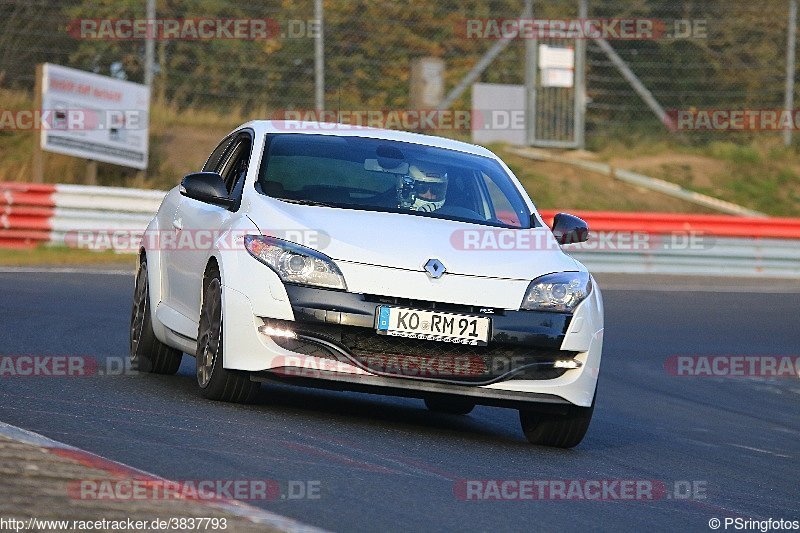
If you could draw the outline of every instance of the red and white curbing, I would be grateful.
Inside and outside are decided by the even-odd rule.
[[[15,441],[33,445],[42,448],[52,454],[74,460],[84,466],[104,471],[114,477],[125,477],[133,479],[150,481],[165,484],[170,481],[150,473],[105,458],[90,452],[56,441],[37,433],[4,423],[0,421],[0,435]],[[209,506],[233,515],[244,518],[254,523],[267,525],[283,531],[295,533],[324,533],[324,530],[303,524],[292,519],[254,507],[236,500],[217,498],[213,501],[193,500],[191,502]]]
[[[66,232],[81,230],[107,230],[112,229],[143,230],[155,213],[166,193],[161,191],[109,187],[57,184],[0,183],[0,247],[15,248],[33,247],[41,243],[63,243]]]

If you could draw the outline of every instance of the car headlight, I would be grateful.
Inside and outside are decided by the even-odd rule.
[[[346,284],[340,271],[330,258],[315,250],[274,237],[257,235],[246,235],[244,239],[245,248],[255,258],[273,269],[284,282],[308,285],[346,290]]]
[[[578,304],[586,298],[591,291],[592,287],[591,278],[587,272],[562,272],[542,276],[532,281],[527,290],[521,306],[523,310],[551,311],[560,312],[572,312]]]

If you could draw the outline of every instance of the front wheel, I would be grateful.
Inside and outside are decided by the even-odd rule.
[[[566,413],[541,413],[521,408],[519,412],[523,432],[530,443],[540,445],[562,448],[571,448],[576,446],[581,442],[588,430],[593,413],[595,402],[594,398],[590,407],[582,407],[570,405]]]
[[[203,295],[196,353],[196,373],[200,394],[207,399],[241,403],[247,403],[254,398],[259,389],[259,383],[250,381],[248,372],[225,369],[223,363],[224,359],[222,326],[223,322],[222,307],[222,288],[219,273],[214,271],[206,281]]]

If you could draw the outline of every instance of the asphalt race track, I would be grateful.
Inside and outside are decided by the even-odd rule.
[[[515,411],[480,407],[466,417],[432,414],[417,400],[315,390],[266,384],[256,405],[232,405],[202,400],[194,390],[194,358],[185,355],[178,377],[144,376],[134,374],[75,377],[0,377],[0,420],[174,480],[266,479],[320,482],[320,499],[256,501],[250,503],[333,531],[468,530],[497,531],[674,530],[708,531],[710,518],[800,519],[800,381],[796,378],[677,377],[664,370],[670,355],[800,355],[800,293],[773,291],[767,281],[724,292],[708,292],[689,286],[668,290],[605,290],[606,327],[604,357],[595,416],[585,441],[569,451],[533,447],[525,443]],[[127,355],[128,325],[133,276],[91,273],[42,273],[0,272],[0,355],[77,355],[97,358],[100,368],[115,368]],[[455,497],[461,480],[656,480],[670,489],[697,481],[695,497],[628,500],[468,501]],[[655,282],[651,288],[670,289]]]

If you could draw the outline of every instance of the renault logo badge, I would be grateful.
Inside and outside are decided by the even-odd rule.
[[[440,278],[446,271],[445,267],[441,261],[437,259],[429,259],[424,266],[425,270],[431,278],[436,279]]]

